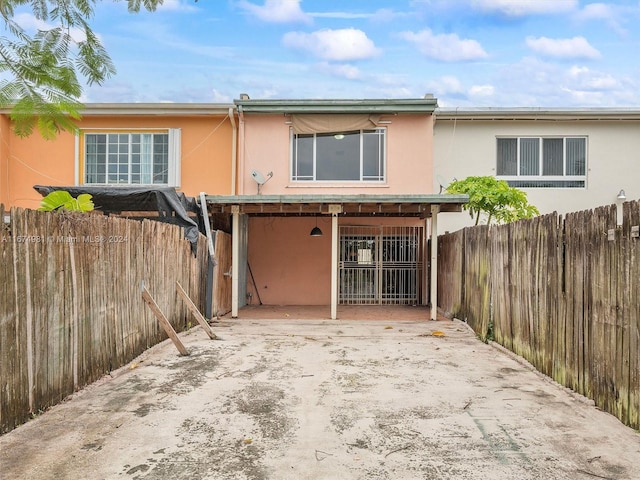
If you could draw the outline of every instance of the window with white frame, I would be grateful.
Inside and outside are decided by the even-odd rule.
[[[584,188],[586,184],[587,137],[502,137],[497,139],[497,177],[508,182],[510,186],[522,188]]]
[[[83,131],[81,136],[82,148],[82,184],[132,185],[154,185],[179,186],[180,152],[180,129],[167,129],[155,131],[144,130],[122,131]]]
[[[385,164],[386,150],[385,145],[386,129],[382,128],[333,133],[292,134],[292,162],[291,177],[292,181],[324,181],[385,182]]]

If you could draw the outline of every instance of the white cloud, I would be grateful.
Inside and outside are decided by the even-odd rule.
[[[361,79],[362,75],[359,69],[353,65],[345,64],[336,64],[324,63],[319,66],[321,70],[334,76],[341,77],[351,80],[356,80]]]
[[[619,82],[612,76],[603,72],[593,71],[585,67],[572,66],[567,73],[567,79],[572,86],[581,90],[612,90],[620,87]]]
[[[378,55],[379,51],[363,31],[356,29],[351,28],[337,30],[325,29],[316,31],[311,33],[297,32],[290,32],[284,35],[282,41],[283,45],[289,48],[297,49],[306,51],[321,59],[329,61],[350,61],[371,58]]]
[[[302,11],[300,6],[301,0],[266,0],[262,6],[254,4],[246,0],[240,0],[237,5],[245,11],[263,21],[271,23],[291,23],[295,22],[312,23],[311,17]]]
[[[157,7],[158,11],[176,11],[191,12],[199,10],[194,6],[188,3],[185,3],[184,0],[164,0],[162,4]]]
[[[494,95],[494,87],[491,85],[474,85],[469,89],[468,94],[471,97],[488,97]]]
[[[216,89],[212,89],[211,92],[211,97],[210,101],[214,103],[230,103],[234,100],[231,96],[223,94]]]
[[[526,42],[527,46],[535,52],[548,57],[565,58],[578,58],[595,59],[600,58],[601,55],[599,51],[590,45],[588,41],[583,37],[576,37],[569,39],[553,39],[545,37],[527,37]]]
[[[348,19],[346,20],[359,19],[365,19],[370,18],[373,14],[365,13],[354,13],[338,11],[333,11],[329,12],[309,12],[308,15],[312,17],[319,18]]]
[[[621,25],[617,14],[612,5],[608,5],[603,3],[592,3],[585,6],[581,11],[577,13],[575,18],[579,21],[583,22],[594,21],[598,22],[600,24],[604,23],[605,24],[614,31],[620,34],[626,33],[626,30]]]
[[[598,106],[630,105],[638,101],[638,95],[630,94],[634,81],[627,83],[624,79],[608,73],[594,70],[581,66],[565,67],[556,63],[548,63],[534,57],[528,57],[515,64],[506,65],[494,80],[495,93],[490,102],[495,105],[529,106],[544,107],[562,106],[566,107],[573,106],[579,107]],[[624,104],[624,99],[631,101]]]
[[[472,4],[477,8],[481,10],[499,12],[509,16],[519,17],[529,15],[552,14],[557,14],[569,12],[578,8],[579,0],[473,0]]]
[[[400,33],[400,37],[415,45],[418,50],[427,57],[446,62],[472,61],[487,58],[488,55],[477,40],[465,39],[461,39],[455,34],[434,34],[429,28],[416,33],[412,32],[404,32]]]
[[[436,97],[443,95],[459,96],[465,93],[465,90],[462,84],[458,78],[454,76],[443,76],[432,81],[427,84],[427,90],[435,92]]]

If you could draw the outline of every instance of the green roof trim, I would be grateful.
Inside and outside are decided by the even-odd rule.
[[[437,106],[437,100],[431,97],[418,99],[379,99],[345,100],[334,99],[322,100],[318,99],[312,100],[255,100],[247,99],[233,100],[240,112],[255,113],[362,113],[432,113]]]
[[[414,204],[467,204],[470,196],[463,194],[392,194],[388,195],[372,194],[346,194],[342,195],[332,194],[321,195],[311,194],[301,194],[297,195],[237,195],[233,196],[219,195],[204,195],[207,203],[234,204],[250,204],[281,203],[285,204],[312,203],[334,204],[349,203],[376,204],[395,204],[399,203]]]

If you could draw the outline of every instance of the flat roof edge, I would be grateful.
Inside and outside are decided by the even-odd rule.
[[[283,204],[300,203],[322,203],[329,204],[352,203],[392,203],[437,204],[467,204],[470,196],[461,194],[419,194],[397,195],[375,195],[357,194],[355,195],[240,195],[236,196],[214,195],[204,195],[207,203],[238,204],[283,203]]]
[[[446,120],[464,119],[473,120],[485,120],[499,119],[508,120],[515,119],[542,120],[547,119],[552,120],[556,119],[569,120],[631,120],[640,119],[640,108],[554,108],[532,107],[513,108],[489,107],[485,108],[480,107],[476,108],[436,108],[434,114],[437,119]]]
[[[437,100],[433,98],[424,98],[420,99],[374,99],[352,100],[256,100],[244,99],[233,101],[242,112],[258,113],[373,113],[377,112],[384,113],[432,113],[437,106]]]
[[[229,109],[236,109],[235,104],[181,103],[88,103],[83,106],[80,113],[83,115],[199,115],[228,114]]]

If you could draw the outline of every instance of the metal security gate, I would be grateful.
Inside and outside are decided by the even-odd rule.
[[[350,226],[340,226],[340,262],[339,267],[340,281],[339,304],[375,304],[386,305],[419,304],[421,299],[423,259],[423,227]]]

